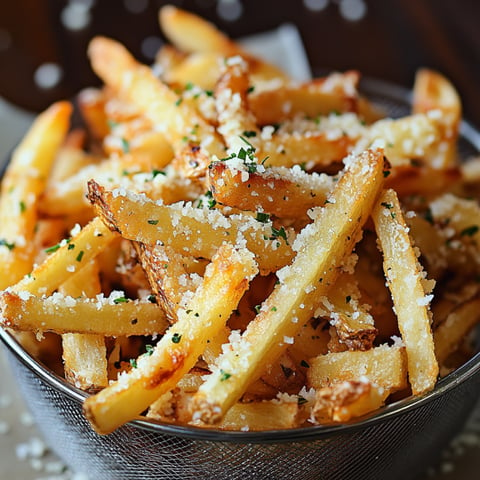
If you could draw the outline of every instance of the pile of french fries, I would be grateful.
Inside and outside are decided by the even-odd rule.
[[[71,126],[72,103],[60,100],[40,115],[13,154],[4,176],[0,199],[0,323],[20,340],[25,348],[77,387],[90,392],[83,409],[93,428],[103,435],[140,416],[162,422],[230,430],[273,430],[357,420],[402,397],[425,394],[434,388],[438,378],[452,371],[473,354],[472,333],[480,318],[480,204],[475,196],[480,180],[480,160],[461,163],[456,152],[462,111],[458,93],[445,76],[425,68],[417,72],[410,115],[390,119],[358,91],[359,72],[334,73],[299,85],[276,67],[250,55],[204,19],[168,5],[159,11],[159,23],[170,43],[159,50],[154,66],[141,65],[120,43],[100,36],[92,40],[87,54],[104,87],[84,89],[76,98],[83,125]]]

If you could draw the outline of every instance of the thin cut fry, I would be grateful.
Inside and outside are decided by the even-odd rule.
[[[323,205],[334,184],[333,177],[323,174],[307,174],[298,166],[291,169],[280,167],[271,167],[262,172],[252,172],[246,179],[241,171],[229,166],[228,162],[215,162],[210,165],[209,172],[210,185],[214,198],[220,203],[240,209],[266,213],[282,217],[293,218],[306,215],[308,209]]]
[[[217,210],[209,210],[208,207],[196,208],[189,204],[180,203],[168,206],[156,203],[144,196],[127,193],[121,189],[109,191],[92,181],[89,184],[89,198],[110,228],[120,233],[123,237],[144,243],[154,245],[159,241],[185,255],[196,257],[211,258],[223,242],[245,242],[248,249],[255,253],[261,272],[266,273],[274,271],[288,263],[293,255],[290,243],[291,237],[285,229],[275,229],[271,222],[264,223],[245,215],[233,215],[227,218]]]
[[[325,421],[346,422],[355,417],[360,417],[381,407],[385,400],[387,393],[384,389],[366,381],[347,381],[335,383],[331,386],[323,388],[316,392],[316,401],[311,413],[318,423],[325,423]]]
[[[192,368],[204,349],[207,341],[221,330],[257,271],[252,255],[246,250],[238,252],[230,246],[224,245],[207,268],[203,282],[189,303],[187,310],[182,311],[181,317],[165,334],[151,353],[138,359],[137,366],[101,392],[87,399],[84,404],[84,412],[97,432],[105,434],[109,433],[122,424],[133,419],[164,393],[173,388],[180,378]]]
[[[104,335],[65,333],[62,337],[62,357],[64,364],[65,377],[74,385],[84,390],[96,390],[108,386],[107,357]],[[76,298],[83,296],[93,297],[101,293],[101,285],[99,277],[99,271],[97,263],[93,260],[86,265],[75,275],[63,283],[59,289],[60,293]]]
[[[1,294],[2,324],[7,327],[19,330],[29,330],[37,332],[54,332],[60,334],[69,333],[95,334],[109,336],[153,335],[163,332],[168,325],[164,312],[155,304],[147,300],[127,300],[123,294],[113,294],[106,298],[102,295],[94,298],[76,298],[56,293],[50,296],[37,297],[26,292],[16,293],[6,291]]]
[[[0,202],[0,263],[1,267],[0,284],[1,289],[8,287],[30,272],[33,265],[35,252],[32,247],[37,216],[37,202],[45,187],[46,181],[55,159],[57,153],[65,137],[70,124],[70,116],[72,109],[70,102],[59,102],[54,104],[37,117],[24,139],[14,151],[10,162],[3,178]]]
[[[442,365],[449,355],[454,352],[461,342],[468,334],[480,321],[480,299],[474,299],[460,305],[451,312],[444,321],[434,330],[435,352],[436,356],[440,365]]]
[[[318,389],[329,386],[334,382],[350,381],[364,377],[373,383],[384,388],[390,393],[407,387],[407,375],[406,354],[404,346],[389,346],[384,344],[366,351],[350,351],[330,353],[317,356],[308,360],[309,366],[307,373],[308,386]]]
[[[409,380],[414,394],[424,393],[432,389],[436,383],[438,372],[438,365],[434,351],[433,337],[430,324],[431,320],[428,306],[432,298],[426,290],[424,276],[413,248],[396,194],[393,190],[386,190],[378,200],[373,213],[373,218],[380,245],[383,251],[384,259],[384,270],[391,293],[400,330],[407,351]]]
[[[53,292],[65,281],[102,251],[116,238],[116,234],[106,227],[100,218],[95,218],[87,225],[81,229],[70,239],[64,239],[60,243],[49,248],[50,255],[27,276],[11,287],[13,292],[28,292],[35,295],[48,295]]]
[[[181,100],[180,96],[159,80],[147,66],[139,64],[121,44],[113,40],[102,37],[96,37],[90,42],[89,53],[93,68],[100,77],[117,92],[119,96],[137,106],[171,142],[175,153],[180,152],[184,145],[185,132],[195,131],[200,145],[204,145],[212,155],[222,156],[224,152],[224,147],[213,127],[206,122],[198,113]]]

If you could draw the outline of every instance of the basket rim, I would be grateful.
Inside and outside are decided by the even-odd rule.
[[[275,443],[310,440],[316,440],[327,436],[344,435],[359,429],[363,429],[415,410],[437,399],[444,394],[480,374],[480,350],[476,354],[455,370],[439,380],[433,390],[421,395],[413,395],[389,404],[366,416],[348,423],[325,425],[315,425],[290,429],[254,431],[228,431],[206,428],[165,423],[142,417],[128,422],[123,428],[133,427],[159,434],[183,437],[197,440],[248,443]],[[55,390],[81,405],[89,394],[79,389],[60,376],[53,372],[27,352],[8,330],[0,326],[0,338],[9,351],[41,381]],[[411,103],[411,90],[399,85],[376,78],[363,77],[360,82],[360,91],[368,96],[383,96],[406,106]],[[460,126],[460,135],[480,152],[480,131],[467,120],[463,119]]]

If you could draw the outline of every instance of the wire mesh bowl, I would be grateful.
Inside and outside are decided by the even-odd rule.
[[[438,459],[443,448],[461,430],[480,395],[480,351],[462,366],[438,382],[434,390],[422,396],[407,398],[391,404],[372,416],[347,425],[317,426],[288,430],[260,432],[230,432],[157,423],[151,420],[134,420],[106,437],[96,434],[82,414],[82,402],[86,394],[72,386],[31,357],[8,332],[0,328],[0,336],[8,348],[11,368],[39,428],[52,449],[73,470],[88,471],[92,478],[100,479],[219,479],[256,479],[337,480],[413,479]],[[362,88],[368,97],[385,108],[391,116],[405,115],[409,110],[409,93],[403,89],[377,81],[363,82]],[[465,158],[480,151],[480,135],[470,124],[463,122],[459,148],[461,156]]]

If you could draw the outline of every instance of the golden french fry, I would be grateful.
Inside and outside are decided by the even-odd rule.
[[[14,292],[28,292],[35,295],[48,295],[55,291],[58,287],[103,250],[116,238],[116,234],[106,227],[100,218],[95,218],[82,229],[78,228],[72,238],[63,240],[58,244],[52,246],[47,249],[48,256],[44,262],[35,267],[29,275],[24,277],[10,288]]]
[[[213,196],[219,203],[241,209],[275,215],[279,217],[293,218],[306,215],[308,209],[323,205],[334,185],[333,177],[323,174],[307,174],[299,166],[289,169],[282,167],[271,167],[261,173],[257,171],[249,174],[247,179],[242,171],[229,166],[228,162],[215,162],[210,165],[209,172],[209,181]]]
[[[45,187],[47,178],[54,162],[57,153],[67,133],[70,123],[70,118],[72,107],[69,102],[57,102],[37,117],[24,138],[14,151],[11,159],[3,178],[0,199],[0,257],[1,271],[0,288],[3,289],[13,284],[32,270],[35,252],[32,247],[37,217],[37,202]]]
[[[164,133],[171,143],[174,151],[179,152],[183,148],[185,133],[194,131],[200,147],[206,148],[211,155],[223,156],[224,152],[224,146],[214,128],[209,124],[194,110],[182,101],[182,97],[178,95],[165,84],[155,77],[151,69],[144,65],[139,64],[121,44],[113,40],[102,37],[96,37],[91,42],[88,50],[93,69],[103,79],[105,83],[113,88],[121,98],[133,104],[152,121],[158,131]]]
[[[365,351],[350,351],[329,353],[317,356],[308,360],[307,378],[309,386],[318,389],[329,386],[334,382],[351,381],[365,377],[372,383],[384,388],[390,393],[407,387],[407,368],[405,347],[396,345],[390,346],[385,344]]]
[[[265,61],[259,59],[247,53],[236,43],[217,29],[214,25],[195,15],[171,5],[168,5],[161,8],[159,12],[159,22],[162,30],[169,40],[180,50],[189,53],[201,52],[202,53],[217,53],[225,57],[236,55],[242,56],[248,60],[254,73],[262,79],[277,78],[285,79],[286,75],[277,67]]]
[[[2,323],[5,327],[23,330],[54,332],[59,334],[70,333],[95,334],[109,336],[153,335],[163,332],[168,325],[164,312],[155,304],[149,301],[127,300],[122,292],[107,297],[101,296],[93,298],[65,296],[59,293],[55,293],[50,296],[37,296],[24,292],[17,293],[6,291],[0,295],[3,315]]]
[[[324,387],[316,392],[316,397],[315,404],[312,410],[312,415],[318,423],[322,423],[330,421],[339,422],[347,422],[353,418],[361,416],[376,410],[382,406],[388,394],[383,388],[362,380],[363,381],[347,381],[336,383],[328,387]]]
[[[360,77],[359,72],[353,70],[342,73],[336,72],[324,77],[300,84],[284,84],[268,89],[254,90],[249,97],[249,105],[259,125],[272,125],[295,117],[300,114],[311,118],[315,118],[322,115],[328,115],[333,112],[359,112],[359,101],[358,84]]]
[[[136,242],[136,247],[140,261],[147,276],[153,292],[155,292],[158,301],[169,319],[172,323],[176,321],[179,308],[184,308],[188,298],[193,292],[198,285],[200,278],[198,275],[194,276],[189,275],[186,266],[188,260],[184,260],[183,256],[171,248],[160,245],[156,245],[152,246]]]
[[[108,386],[107,356],[104,335],[85,334],[65,333],[62,337],[62,357],[64,364],[65,377],[78,388],[85,390],[96,390]],[[60,293],[76,298],[83,296],[93,297],[101,293],[101,285],[99,277],[99,271],[97,263],[93,260],[86,265],[75,275],[66,280],[59,288]]]
[[[462,107],[460,98],[458,92],[449,80],[443,75],[436,71],[426,68],[421,68],[416,72],[412,98],[412,109],[413,113],[419,113],[434,112],[438,113],[442,127],[443,147],[444,150],[442,167],[445,168],[457,164],[457,158],[456,145],[459,132],[462,113]]]
[[[92,181],[89,184],[89,199],[110,228],[120,233],[123,237],[147,244],[154,245],[159,241],[185,255],[196,257],[211,258],[216,250],[225,242],[246,242],[247,248],[255,254],[262,274],[274,271],[288,263],[294,255],[290,245],[291,235],[283,228],[275,229],[271,222],[263,223],[249,216],[241,215],[224,216],[217,210],[209,210],[208,207],[196,208],[189,204],[162,205],[154,202],[143,196],[128,194],[121,189],[109,191]]]
[[[92,137],[98,140],[102,140],[109,132],[109,128],[107,115],[105,111],[106,96],[104,91],[97,88],[85,88],[79,92],[76,99],[78,107],[87,128]]]
[[[327,297],[321,299],[320,306],[314,314],[326,318],[330,318],[330,323],[335,329],[340,342],[351,350],[367,350],[372,348],[377,332],[374,324],[374,320],[367,310],[365,306],[360,303],[361,295],[358,285],[353,276],[348,274],[343,274],[337,280]]]
[[[204,280],[188,304],[188,308],[181,313],[178,320],[165,334],[150,354],[138,359],[136,367],[101,392],[85,400],[84,411],[95,430],[101,433],[108,433],[124,423],[132,420],[163,394],[175,386],[179,379],[192,368],[204,349],[208,339],[214,337],[224,326],[257,270],[253,257],[247,250],[237,251],[227,244],[222,246],[206,270]]]
[[[379,120],[366,128],[364,133],[359,139],[353,151],[362,151],[366,148],[385,148],[385,154],[393,166],[410,166],[412,160],[421,162],[434,169],[441,169],[448,165],[452,165],[447,146],[449,141],[445,136],[441,115],[436,110],[425,113],[418,113],[396,119],[387,118]]]
[[[240,148],[245,147],[245,142],[242,136],[248,137],[250,142],[254,148],[258,148],[258,141],[260,138],[260,131],[256,123],[256,118],[249,109],[248,102],[248,93],[250,85],[250,80],[248,66],[241,58],[236,57],[226,59],[225,64],[225,69],[218,81],[215,88],[215,104],[217,112],[218,124],[218,131],[223,137],[228,148],[232,151],[236,151]]]
[[[435,354],[440,365],[442,365],[449,355],[455,351],[458,346],[466,337],[471,330],[477,325],[480,320],[479,311],[480,313],[480,299],[475,299],[465,302],[454,309],[447,317],[434,331]]]
[[[377,202],[372,216],[384,258],[384,270],[391,293],[399,327],[407,351],[409,380],[414,394],[420,394],[431,390],[436,383],[438,372],[438,365],[435,355],[430,315],[428,307],[432,297],[426,284],[422,269],[416,256],[396,193],[392,190],[385,190]]]
[[[333,202],[316,211],[315,220],[297,237],[295,246],[297,253],[291,264],[277,273],[279,280],[272,293],[264,302],[256,319],[249,323],[242,336],[231,340],[230,347],[217,363],[217,368],[199,389],[192,402],[192,412],[207,423],[216,423],[244,392],[249,384],[260,375],[266,363],[274,361],[294,340],[295,334],[311,316],[320,298],[326,294],[338,275],[342,262],[351,252],[361,233],[362,227],[383,184],[384,161],[383,150],[367,151],[358,157],[349,158],[348,167],[332,193]]]

